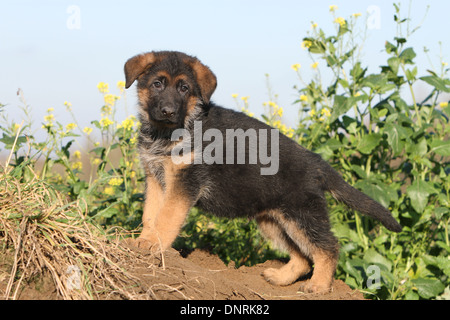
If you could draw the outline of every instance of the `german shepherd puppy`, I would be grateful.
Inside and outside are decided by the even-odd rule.
[[[276,245],[290,254],[290,261],[279,269],[269,268],[262,273],[265,279],[274,285],[289,285],[308,273],[314,265],[312,277],[302,283],[300,290],[304,292],[327,292],[331,290],[338,257],[338,243],[331,231],[324,192],[328,192],[351,208],[378,220],[388,229],[399,233],[402,228],[386,209],[366,195],[347,184],[339,174],[318,155],[300,146],[295,142],[269,126],[242,113],[220,107],[209,101],[217,85],[216,76],[196,58],[180,52],[162,51],[137,55],[127,61],[124,68],[127,89],[136,81],[141,125],[138,146],[141,162],[146,174],[146,186],[142,234],[135,240],[131,240],[133,246],[152,250],[169,248],[177,236],[191,207],[196,206],[209,213],[229,218],[245,216],[256,220],[262,233]],[[244,139],[236,144],[228,143],[240,138],[239,133],[244,134]],[[273,160],[269,168],[267,159]],[[202,153],[210,156],[202,158]],[[229,133],[236,134],[230,138]]]

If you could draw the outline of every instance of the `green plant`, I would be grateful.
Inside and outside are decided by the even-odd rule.
[[[73,121],[65,126],[56,119],[54,107],[48,109],[41,128],[47,133],[44,141],[37,141],[31,130],[30,108],[21,94],[22,108],[27,119],[26,125],[20,125],[8,119],[7,115],[2,113],[4,126],[2,126],[3,136],[0,140],[8,151],[12,149],[12,158],[9,164],[15,167],[14,174],[25,182],[33,178],[35,173],[42,179],[53,185],[56,189],[68,195],[71,200],[78,200],[85,205],[91,217],[103,225],[115,225],[134,230],[140,223],[142,196],[142,184],[143,174],[139,166],[135,148],[139,124],[133,115],[120,122],[115,119],[117,99],[125,100],[124,83],[119,80],[118,85],[121,95],[110,94],[108,84],[101,82],[97,86],[104,99],[104,104],[100,109],[100,120],[92,120],[93,127],[80,128],[70,102],[64,102],[65,111],[72,115]]]
[[[198,248],[206,250],[217,255],[227,264],[233,260],[235,267],[239,267],[243,265],[249,266],[266,261],[265,260],[285,257],[283,254],[272,248],[270,244],[263,239],[255,222],[244,218],[230,219],[216,217],[200,211],[196,208],[193,208],[184,227],[182,232],[174,244],[174,247],[178,249],[191,250]]]
[[[341,172],[347,181],[388,208],[404,227],[404,231],[399,234],[389,233],[369,219],[358,215],[348,214],[346,209],[337,204],[331,209],[335,227],[334,231],[341,240],[342,250],[337,275],[353,287],[362,288],[382,299],[398,299],[435,298],[448,289],[450,272],[448,224],[450,220],[450,199],[449,158],[450,154],[449,125],[450,108],[447,101],[442,101],[441,94],[450,92],[450,81],[447,77],[447,64],[442,61],[440,71],[428,71],[427,75],[419,76],[414,60],[416,53],[413,48],[407,46],[410,33],[403,35],[404,26],[410,20],[401,18],[399,5],[395,5],[395,17],[398,33],[392,42],[387,41],[384,49],[388,56],[387,64],[381,67],[378,74],[368,74],[368,69],[357,55],[361,47],[355,43],[355,26],[359,15],[352,15],[351,19],[335,18],[336,33],[328,37],[322,29],[314,27],[312,34],[303,40],[303,45],[308,51],[315,64],[325,64],[331,75],[329,84],[325,84],[319,72],[304,88],[299,89],[301,114],[296,140],[318,152]],[[365,287],[370,275],[367,271],[370,265],[378,265],[382,279],[377,289]],[[423,101],[418,101],[413,86],[419,82],[427,82],[430,86],[430,92]],[[407,103],[406,92],[412,102]]]

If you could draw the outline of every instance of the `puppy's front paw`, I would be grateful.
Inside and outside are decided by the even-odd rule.
[[[125,240],[126,245],[132,249],[135,248],[143,250],[147,250],[153,252],[157,250],[159,246],[144,238],[140,238],[134,239],[130,238]]]
[[[279,269],[272,268],[268,268],[262,272],[262,276],[266,279],[265,280],[272,284],[277,285],[285,286],[291,284],[295,279],[293,280],[285,274]]]
[[[332,287],[330,284],[320,283],[316,282],[318,281],[312,281],[312,279],[305,281],[300,285],[300,286],[298,291],[304,293],[326,294],[332,291]]]

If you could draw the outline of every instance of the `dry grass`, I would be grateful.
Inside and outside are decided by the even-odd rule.
[[[14,251],[14,258],[6,289],[1,294],[7,299],[17,299],[23,285],[45,272],[49,272],[56,288],[59,298],[66,299],[135,299],[137,294],[135,291],[138,286],[138,280],[119,265],[121,260],[139,259],[133,252],[119,245],[119,235],[111,236],[91,222],[82,209],[85,205],[78,203],[68,203],[64,197],[50,186],[34,177],[26,182],[17,180],[0,167],[0,247],[3,252]]]

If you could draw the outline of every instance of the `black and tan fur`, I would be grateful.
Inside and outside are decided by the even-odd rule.
[[[314,268],[311,279],[302,282],[301,290],[305,292],[328,292],[331,288],[338,257],[338,243],[331,231],[324,192],[330,192],[336,199],[346,203],[349,207],[378,220],[389,230],[399,232],[401,227],[384,207],[345,182],[340,175],[318,155],[300,146],[292,140],[280,134],[279,139],[279,171],[274,175],[260,175],[261,164],[175,164],[171,159],[171,151],[176,142],[171,141],[171,133],[178,128],[185,128],[192,131],[194,121],[202,121],[202,131],[213,128],[225,133],[226,129],[272,129],[265,124],[244,114],[217,106],[209,100],[217,85],[215,74],[197,59],[180,52],[162,51],[142,54],[129,59],[125,65],[126,89],[137,79],[137,86],[141,126],[138,146],[142,164],[146,174],[146,191],[142,234],[132,243],[136,246],[149,249],[158,248],[164,250],[170,247],[177,236],[191,207],[197,206],[207,212],[229,218],[245,216],[256,220],[263,234],[279,247],[290,254],[291,260],[280,269],[266,269],[263,274],[267,281],[277,285],[289,285]],[[194,154],[184,156],[194,159]]]

